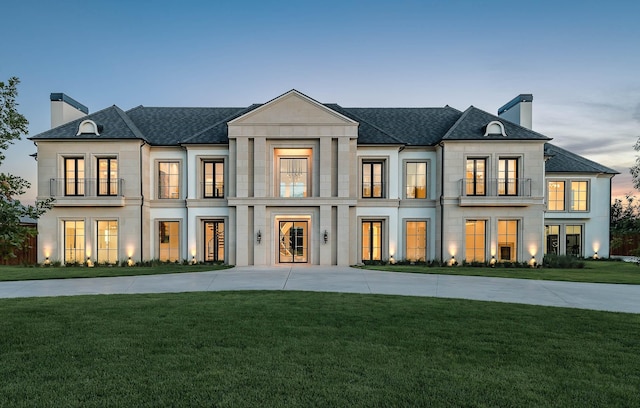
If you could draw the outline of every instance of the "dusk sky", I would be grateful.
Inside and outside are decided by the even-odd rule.
[[[267,101],[293,88],[323,103],[337,103],[346,107],[440,107],[449,105],[462,111],[471,105],[495,114],[498,108],[520,93],[533,93],[533,129],[554,139],[553,143],[619,171],[613,182],[613,196],[634,193],[629,172],[637,154],[632,147],[640,135],[640,1],[374,1],[189,1],[41,1],[21,0],[2,3],[0,81],[19,76],[19,110],[29,121],[30,136],[50,129],[50,92],[64,92],[94,112],[115,104],[125,110],[138,106],[217,106],[242,107]],[[37,164],[29,155],[37,150],[26,138],[10,148],[0,171],[22,176],[35,184]],[[33,202],[36,191],[30,191],[22,201]]]

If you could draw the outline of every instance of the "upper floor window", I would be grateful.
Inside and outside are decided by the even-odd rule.
[[[84,158],[65,158],[65,196],[83,196],[85,193],[85,169]]]
[[[466,195],[473,196],[479,195],[482,196],[486,194],[486,158],[469,158],[466,162]]]
[[[383,182],[384,172],[383,162],[377,161],[373,162],[369,161],[363,161],[362,166],[362,198],[384,198],[384,186]]]
[[[204,179],[203,190],[203,198],[224,198],[224,162],[220,161],[205,161],[203,164]]]
[[[308,180],[309,176],[308,169],[308,158],[287,158],[283,157],[279,159],[280,174],[280,197],[308,197]]]
[[[116,158],[97,158],[98,170],[98,195],[107,196],[114,196],[118,195],[118,162]]]
[[[548,211],[565,211],[565,181],[550,181],[547,183],[548,189]]]
[[[518,195],[518,185],[517,181],[518,177],[518,159],[514,158],[500,158],[498,164],[498,195]]]
[[[571,181],[571,211],[588,211],[588,181]]]
[[[406,162],[406,199],[423,198],[427,197],[427,162]]]
[[[163,199],[175,199],[179,198],[180,162],[175,161],[158,162],[158,198]]]

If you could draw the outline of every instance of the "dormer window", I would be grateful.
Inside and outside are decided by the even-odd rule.
[[[77,136],[81,135],[82,134],[90,134],[99,135],[99,130],[97,125],[94,121],[90,120],[85,120],[80,123],[78,130]]]
[[[505,132],[504,125],[499,121],[491,121],[486,127],[486,129],[484,135],[485,137],[491,135],[500,135],[504,137],[506,137],[507,136]]]

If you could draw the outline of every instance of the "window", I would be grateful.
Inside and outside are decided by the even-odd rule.
[[[383,162],[365,162],[362,163],[362,198],[384,198],[383,171]]]
[[[427,226],[427,221],[406,221],[406,259],[413,261],[426,261]]]
[[[482,158],[471,158],[466,160],[466,195],[470,196],[485,195],[486,177],[485,171],[486,167],[486,159]]]
[[[114,196],[118,195],[118,162],[116,158],[97,158],[98,170],[98,195],[103,196]]]
[[[560,225],[545,225],[545,254],[552,254],[559,255],[559,239]]]
[[[84,158],[65,158],[65,196],[83,196],[85,193],[85,173]]]
[[[225,247],[225,238],[224,221],[204,221],[204,235],[205,233],[204,242],[205,247],[204,250],[204,259],[206,262],[219,261],[224,261]]]
[[[100,263],[117,264],[118,260],[118,221],[114,220],[108,221],[97,221],[97,262]]]
[[[565,181],[548,181],[548,211],[565,211]]]
[[[159,260],[164,261],[179,261],[180,242],[179,235],[179,221],[159,221]]]
[[[426,193],[427,191],[427,162],[406,162],[406,199],[422,198],[423,199],[427,197]]]
[[[578,257],[582,256],[582,225],[567,225],[565,228],[566,244],[566,248],[567,254]]]
[[[85,243],[85,234],[84,221],[64,221],[64,264],[73,263],[84,263]]]
[[[587,211],[588,195],[588,185],[587,181],[571,181],[571,211]]]
[[[163,199],[175,199],[179,198],[179,194],[180,162],[158,162],[158,198]]]
[[[382,221],[362,221],[362,261],[381,260],[382,258]]]
[[[280,197],[308,197],[308,158],[279,158],[280,174]]]
[[[485,257],[486,249],[485,251],[486,233],[486,221],[482,220],[467,220],[465,224],[465,259],[468,261],[485,262]]]
[[[498,175],[498,195],[517,195],[518,193],[517,189],[518,169],[518,160],[515,158],[499,158]]]
[[[517,220],[498,220],[498,260],[505,261],[517,261],[517,244],[518,222]]]
[[[220,161],[205,161],[203,164],[204,179],[203,188],[203,198],[224,198],[224,162]]]

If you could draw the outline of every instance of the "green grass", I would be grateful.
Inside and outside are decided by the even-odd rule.
[[[585,267],[581,269],[531,268],[506,268],[498,267],[494,268],[484,267],[433,267],[410,265],[381,265],[363,266],[364,269],[413,273],[457,275],[497,277],[580,282],[632,284],[640,284],[640,267],[634,263],[598,260],[600,261],[585,261]]]
[[[110,267],[105,266],[95,267],[36,267],[14,266],[0,266],[0,281],[34,280],[49,279],[82,278],[101,277],[147,275],[177,273],[210,271],[229,268],[229,266],[223,265],[206,265],[200,264],[196,265],[162,264],[164,265],[152,266],[120,267],[116,266]]]
[[[0,300],[0,406],[72,406],[92,407],[115,406],[266,406],[335,407],[408,406],[525,406],[640,406],[640,341],[640,315],[444,299],[325,293],[277,292],[211,293],[92,296]]]

